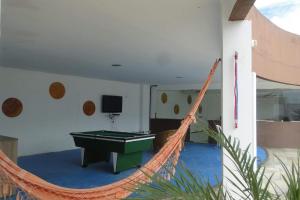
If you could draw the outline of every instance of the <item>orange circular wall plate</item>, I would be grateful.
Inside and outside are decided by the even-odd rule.
[[[64,97],[65,93],[65,88],[63,84],[59,82],[53,82],[50,86],[49,88],[49,92],[52,98],[53,97],[55,99],[60,99]]]
[[[94,102],[89,100],[90,101],[86,101],[83,105],[83,111],[87,116],[91,116],[95,113],[96,107]]]
[[[19,116],[22,112],[23,108],[22,102],[19,99],[15,98],[9,98],[5,100],[2,105],[2,112],[8,117],[15,117]]]

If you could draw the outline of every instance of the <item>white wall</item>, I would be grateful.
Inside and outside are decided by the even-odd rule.
[[[149,108],[149,87],[136,84],[78,77],[45,73],[0,67],[0,100],[1,104],[6,99],[10,97],[15,97],[21,100],[23,104],[23,111],[21,115],[15,118],[8,118],[0,111],[0,135],[12,136],[19,139],[19,155],[26,155],[45,152],[65,150],[74,148],[74,144],[72,138],[69,133],[75,131],[85,131],[107,129],[116,129],[120,131],[137,131],[141,129],[148,130]],[[119,95],[123,96],[123,112],[120,117],[116,120],[116,124],[113,126],[104,113],[101,113],[100,98],[104,94]],[[66,94],[62,100],[56,100],[49,96],[49,85],[55,81],[59,81],[65,84]],[[93,116],[89,117],[83,114],[82,109],[82,105],[87,100],[93,100],[96,105],[96,112]]]
[[[194,91],[194,93],[186,93],[182,91],[161,90],[157,90],[159,91],[156,91],[154,99],[155,103],[151,105],[155,108],[152,109],[152,118],[169,119],[183,119],[189,110],[192,104],[188,104],[187,99],[188,95],[192,95],[192,99],[194,100],[196,95]],[[166,93],[168,97],[168,100],[164,105],[161,100],[161,95],[162,93]],[[174,112],[174,107],[177,103],[180,107],[180,111],[178,115],[177,116]]]
[[[151,118],[168,119],[183,119],[190,110],[191,106],[193,105],[197,95],[198,95],[198,90],[191,89],[189,90],[166,90],[172,88],[176,88],[174,84],[174,86],[169,85],[168,87],[162,86],[152,88],[152,95]],[[199,133],[205,128],[208,128],[208,120],[220,120],[221,112],[221,92],[218,88],[217,90],[208,90],[201,104],[202,108],[202,113],[197,113],[197,123],[191,125],[190,129],[191,129],[190,139],[192,142],[203,143],[208,143],[208,138],[207,134],[203,134]],[[163,104],[161,100],[161,94],[166,93],[168,97],[167,103]],[[174,112],[174,105],[177,104],[180,106],[180,112],[177,116]],[[188,105],[187,99],[190,94],[192,97],[192,103]]]
[[[152,98],[154,102],[152,105],[151,118],[175,119],[183,119],[189,111],[195,100],[197,95],[198,95],[198,91],[194,90],[160,90],[160,89],[151,94],[155,97]],[[221,101],[220,90],[208,90],[203,100],[202,104],[202,115],[203,119],[208,120],[219,120],[221,115]],[[166,93],[168,97],[168,103],[163,104],[161,100],[161,93]],[[177,116],[173,110],[175,104],[178,104],[180,107],[180,112]],[[193,102],[190,104],[187,103],[187,98],[191,94]]]

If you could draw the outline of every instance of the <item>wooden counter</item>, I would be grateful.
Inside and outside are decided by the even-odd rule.
[[[257,121],[257,141],[258,145],[265,147],[274,148],[300,148],[300,122],[290,122],[270,121]]]
[[[0,150],[2,150],[10,159],[16,163],[17,163],[17,155],[18,147],[17,149],[18,143],[18,139],[5,136],[0,136]]]

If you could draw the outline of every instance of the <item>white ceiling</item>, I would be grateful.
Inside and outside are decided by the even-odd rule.
[[[2,0],[2,31],[0,47],[0,65],[7,67],[12,67],[97,78],[155,84],[192,83],[197,83],[205,79],[214,60],[221,55],[222,36],[221,27],[220,4],[219,0]],[[123,64],[122,68],[113,68],[111,64]],[[176,76],[182,76],[182,79],[177,79]]]

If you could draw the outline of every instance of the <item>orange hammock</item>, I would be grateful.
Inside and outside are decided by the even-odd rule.
[[[214,64],[207,79],[190,111],[184,119],[180,127],[176,132],[153,158],[148,162],[139,170],[134,173],[130,176],[117,182],[104,186],[91,189],[71,189],[57,186],[47,182],[36,176],[22,169],[15,164],[0,150],[0,198],[4,196],[9,196],[16,192],[16,200],[29,199],[52,200],[80,200],[87,199],[92,200],[101,199],[120,199],[128,197],[133,189],[137,187],[138,184],[145,183],[150,181],[149,176],[158,173],[166,178],[170,178],[170,172],[175,173],[175,167],[179,158],[180,152],[183,147],[183,139],[189,126],[195,121],[195,115],[210,84],[213,76],[221,60],[219,58]]]

